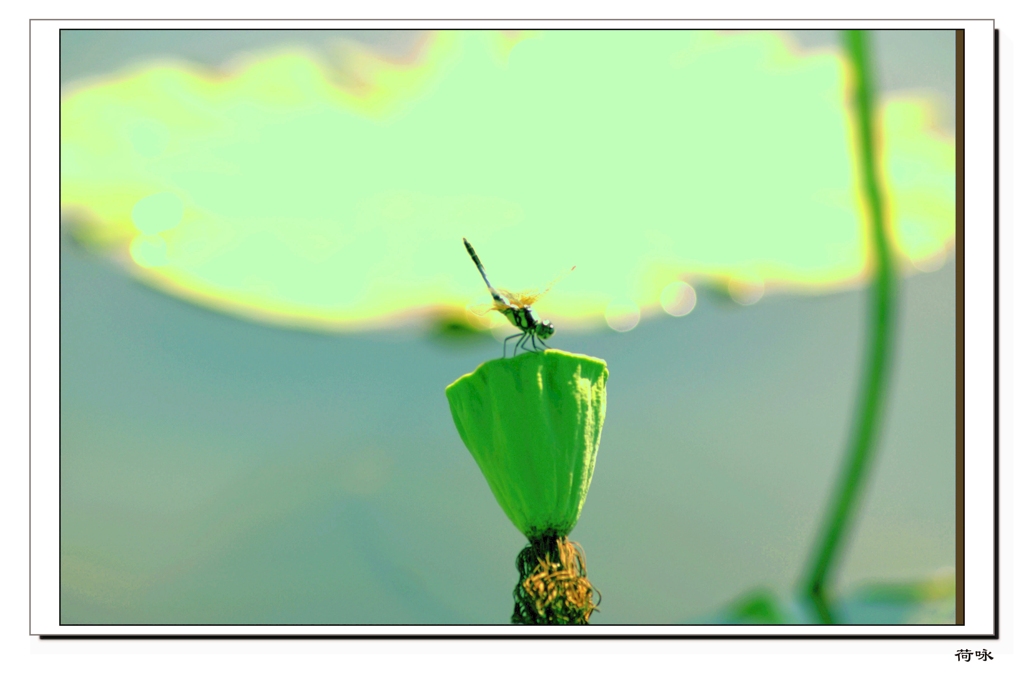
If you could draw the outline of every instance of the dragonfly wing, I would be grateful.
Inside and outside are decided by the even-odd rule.
[[[548,284],[542,291],[531,291],[529,294],[521,292],[520,297],[528,301],[528,304],[532,304],[536,302],[549,292],[554,286],[556,284],[565,278],[570,273],[576,269],[575,265],[569,269],[565,271]]]
[[[469,311],[478,316],[484,316],[490,312],[499,310],[504,307],[493,300],[492,300],[473,305],[466,307]]]
[[[501,290],[501,292],[510,304],[517,308],[524,308],[531,305],[540,294],[535,290],[530,290],[522,292],[514,292],[505,290]]]

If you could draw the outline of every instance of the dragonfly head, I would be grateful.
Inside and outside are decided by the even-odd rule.
[[[555,329],[549,320],[544,320],[537,325],[536,332],[537,337],[541,339],[546,339],[553,335],[555,331]]]

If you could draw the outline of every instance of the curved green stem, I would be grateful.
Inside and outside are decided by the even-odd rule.
[[[830,592],[836,562],[849,536],[850,524],[856,512],[876,448],[885,404],[892,359],[892,347],[897,311],[898,281],[888,240],[883,195],[876,172],[877,162],[872,114],[874,93],[870,69],[870,51],[864,31],[844,31],[845,47],[851,63],[854,82],[854,116],[861,188],[868,210],[871,250],[874,266],[871,286],[864,359],[854,417],[843,465],[831,495],[829,506],[814,548],[804,590],[817,611],[822,623],[834,623]]]

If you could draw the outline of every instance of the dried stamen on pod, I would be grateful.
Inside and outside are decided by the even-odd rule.
[[[513,624],[552,624],[570,625],[588,624],[591,615],[600,602],[600,594],[587,578],[585,556],[580,545],[552,532],[533,540],[518,556],[517,563],[520,579],[514,592],[515,607],[512,619]]]

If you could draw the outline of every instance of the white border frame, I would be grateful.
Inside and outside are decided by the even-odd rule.
[[[437,20],[279,21],[140,20],[118,21],[33,20],[30,24],[31,140],[30,196],[31,216],[31,390],[30,439],[31,535],[30,632],[34,635],[302,635],[488,636],[695,637],[703,636],[770,637],[867,637],[882,636],[967,638],[995,635],[995,528],[994,509],[995,385],[994,114],[994,22],[975,20],[912,21],[749,21]],[[59,300],[59,32],[61,28],[262,29],[285,28],[293,29],[508,28],[579,28],[878,29],[965,29],[965,38],[965,480],[965,625],[961,626],[592,626],[559,628],[515,626],[61,626],[59,622]]]

